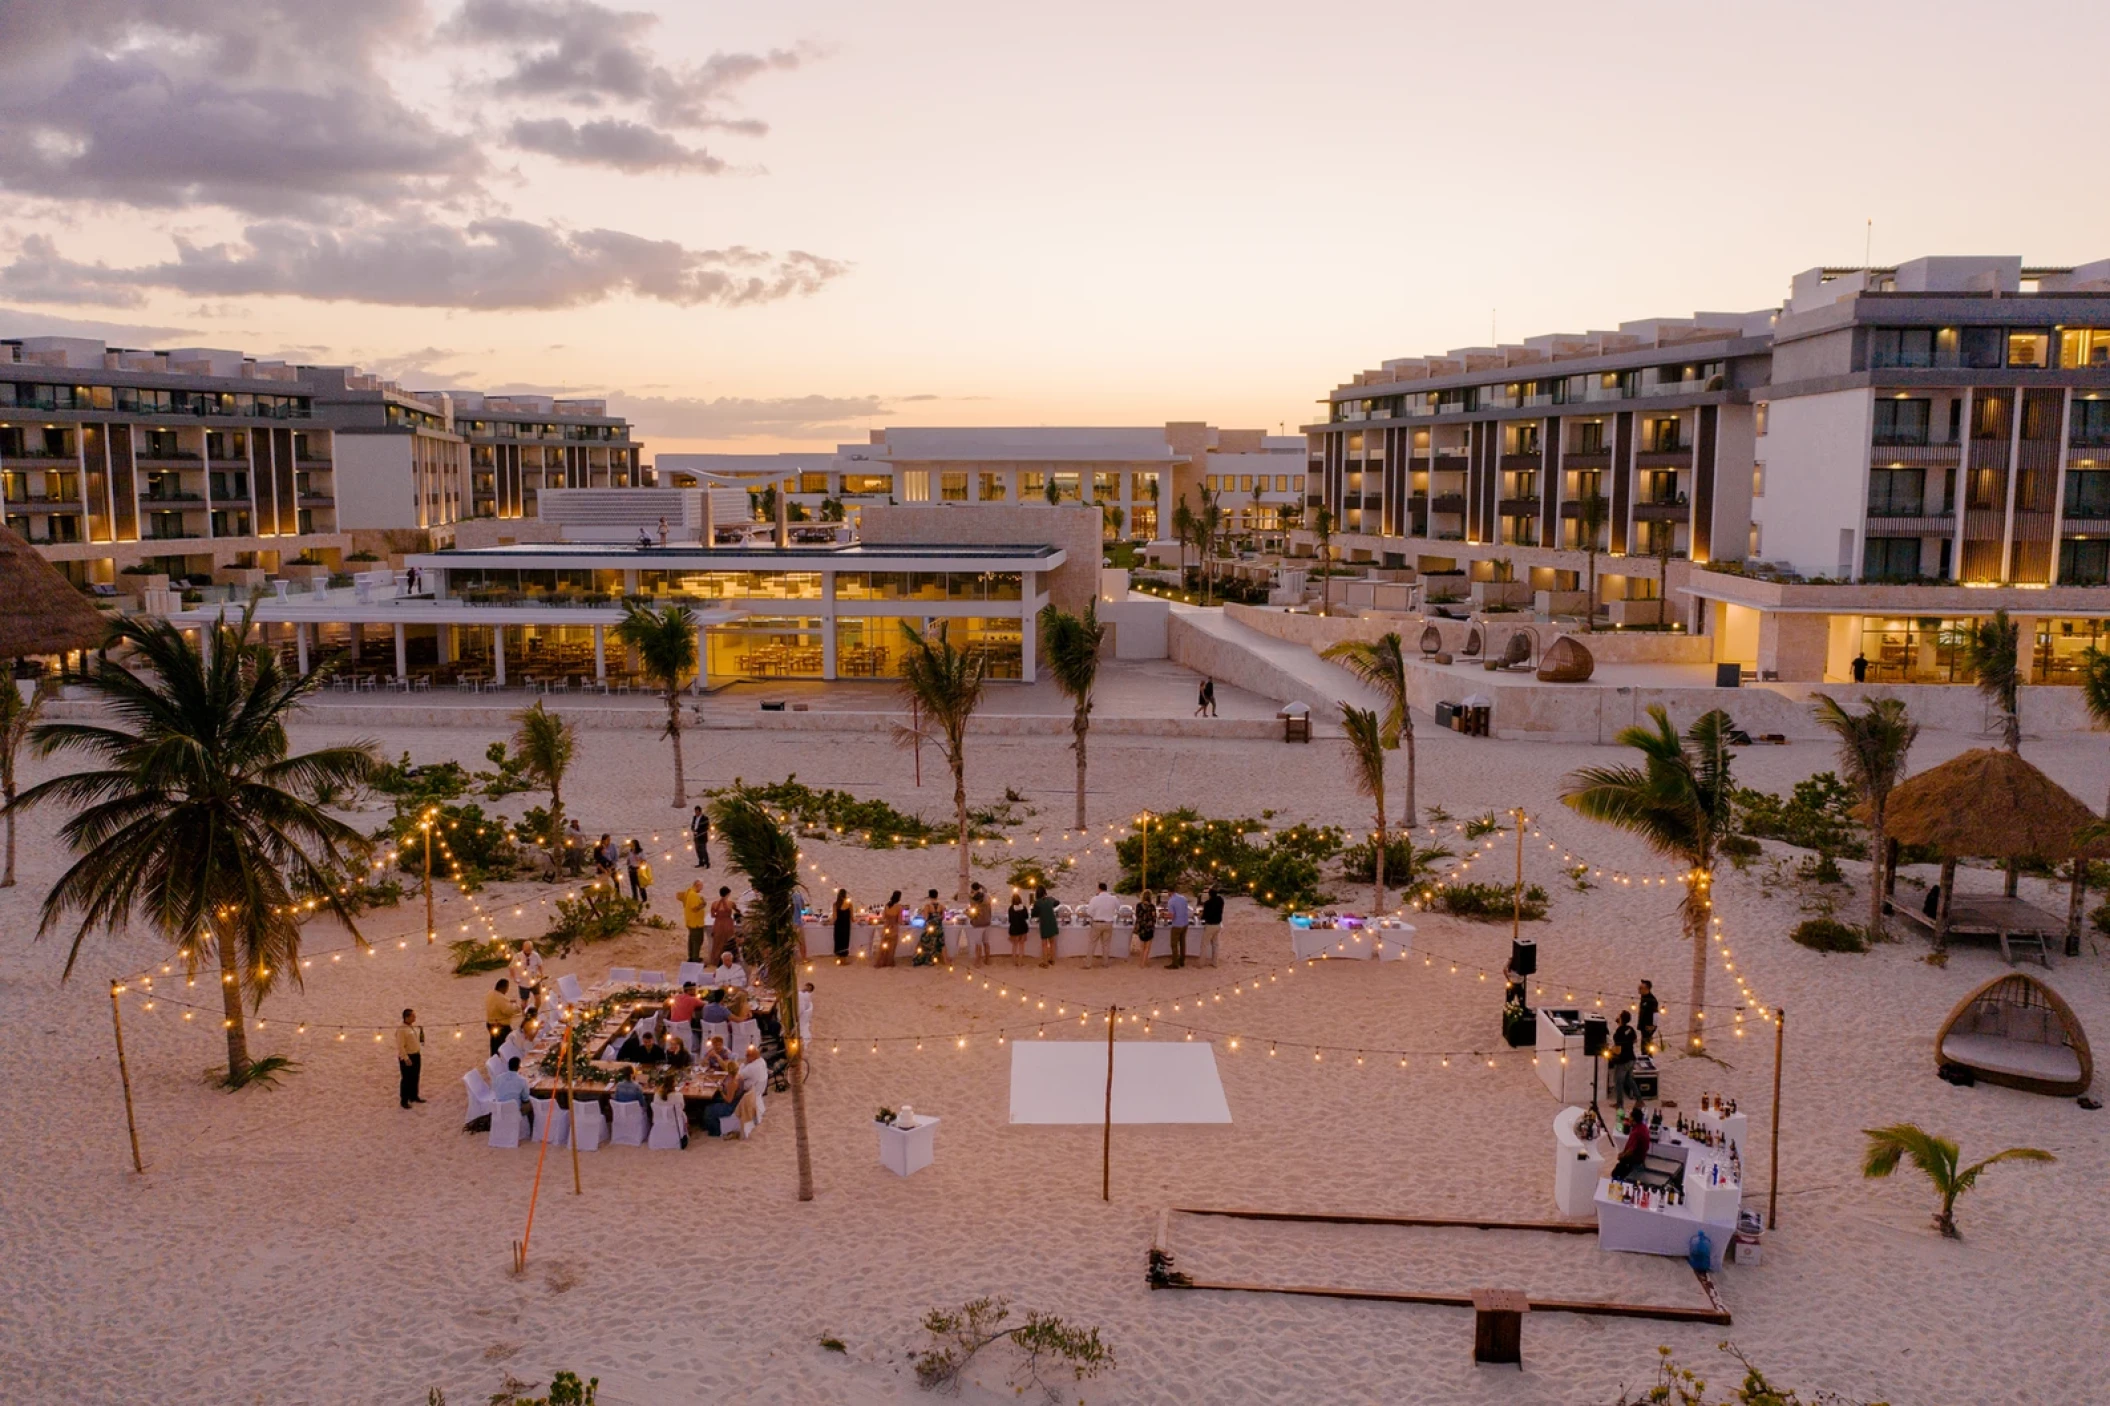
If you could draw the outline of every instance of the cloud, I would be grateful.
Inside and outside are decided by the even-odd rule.
[[[705,150],[687,147],[677,139],[649,126],[624,120],[600,119],[577,125],[562,117],[534,120],[518,119],[507,132],[509,145],[575,163],[604,165],[630,173],[660,170],[691,170],[714,174],[722,171],[727,163]]]
[[[251,214],[320,216],[354,206],[387,207],[472,190],[485,162],[478,148],[402,102],[377,67],[380,51],[412,33],[420,8],[411,0],[345,6],[262,0],[237,6],[186,0],[69,0],[65,4],[0,6],[0,185],[19,193],[165,209],[209,203]]]
[[[195,329],[188,328],[81,319],[0,306],[0,337],[61,336],[93,338],[124,346],[142,346],[192,336]]]
[[[890,413],[890,405],[877,395],[843,396],[810,395],[779,398],[749,398],[651,397],[616,393],[608,396],[611,412],[629,417],[642,435],[678,439],[733,439],[751,437],[800,438],[839,438],[863,433],[865,422]]]
[[[284,220],[251,225],[242,245],[200,245],[179,238],[174,262],[131,268],[67,261],[43,238],[26,241],[21,257],[0,271],[0,292],[32,301],[132,305],[144,288],[166,288],[197,296],[279,295],[389,305],[489,310],[562,308],[597,302],[621,294],[681,305],[745,306],[813,293],[848,270],[842,263],[798,250],[781,255],[739,247],[700,250],[607,229],[570,230],[513,219],[487,219],[460,227],[407,218],[342,232]]]

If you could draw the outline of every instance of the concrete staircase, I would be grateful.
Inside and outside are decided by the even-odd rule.
[[[1174,662],[1215,679],[1280,702],[1301,701],[1311,706],[1317,728],[1337,731],[1338,705],[1343,702],[1366,708],[1383,708],[1383,700],[1345,670],[1318,657],[1310,647],[1273,638],[1227,617],[1225,611],[1173,604],[1167,632],[1168,654]]]

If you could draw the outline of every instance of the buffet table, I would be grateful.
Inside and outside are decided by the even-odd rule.
[[[1058,958],[1086,957],[1090,951],[1091,923],[1071,917],[1058,926],[1055,951]],[[804,951],[808,961],[832,956],[834,952],[833,928],[829,923],[807,922],[803,930]],[[945,936],[948,961],[964,960],[971,940],[964,922],[948,916]],[[879,925],[859,923],[852,926],[850,954],[853,959],[871,959]],[[1002,965],[1012,955],[1007,923],[1000,921],[989,928],[988,944],[993,960]],[[1115,923],[1108,953],[1116,960],[1132,958],[1133,923]],[[896,949],[896,964],[909,965],[922,929],[919,925],[904,925]],[[1151,957],[1169,959],[1172,954],[1170,929],[1161,922],[1154,930]],[[1187,929],[1186,956],[1191,963],[1200,952],[1202,927],[1197,921]],[[1042,950],[1037,921],[1025,941],[1026,959],[1037,964]]]
[[[1375,923],[1356,922],[1323,926],[1306,915],[1294,915],[1287,924],[1295,960],[1328,959],[1373,959],[1383,961],[1403,960],[1411,951],[1415,927],[1395,919],[1385,919]]]
[[[1730,1238],[1735,1233],[1743,1191],[1732,1167],[1729,1147],[1704,1147],[1665,1127],[1650,1148],[1651,1170],[1682,1164],[1684,1199],[1677,1205],[1627,1203],[1608,1175],[1600,1179],[1594,1196],[1601,1250],[1687,1257],[1694,1233],[1705,1230],[1710,1244],[1710,1269],[1719,1269]]]

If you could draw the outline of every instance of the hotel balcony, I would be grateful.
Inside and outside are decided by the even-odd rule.
[[[1642,502],[1635,505],[1633,513],[1635,521],[1686,522],[1691,514],[1688,503],[1674,502]]]
[[[1463,515],[1466,509],[1466,496],[1462,493],[1443,493],[1432,496],[1429,500],[1429,509],[1432,513],[1441,514]]]

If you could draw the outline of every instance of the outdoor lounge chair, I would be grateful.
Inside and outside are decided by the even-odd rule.
[[[1475,659],[1481,656],[1483,648],[1483,637],[1479,626],[1474,626],[1469,629],[1465,644],[1458,654],[1460,659]]]
[[[2019,971],[1991,979],[1966,996],[1951,1013],[1935,1039],[1936,1064],[1958,1064],[1970,1069],[1983,1081],[2027,1091],[2063,1097],[2086,1093],[2092,1081],[2092,1056],[2084,1031],[2070,1006],[2041,980]]]
[[[1594,671],[1594,658],[1588,649],[1572,636],[1562,636],[1542,654],[1536,677],[1541,682],[1576,683],[1587,681]]]
[[[1430,657],[1443,652],[1443,642],[1440,630],[1431,623],[1424,628],[1419,643],[1420,651],[1424,657]]]

